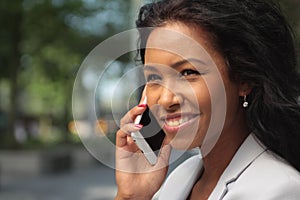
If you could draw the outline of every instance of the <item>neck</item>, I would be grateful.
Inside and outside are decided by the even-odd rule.
[[[216,144],[212,150],[203,159],[204,171],[202,175],[200,180],[195,185],[197,191],[202,194],[208,197],[211,193],[216,185],[220,177],[234,156],[237,151],[248,135],[249,135],[250,131],[247,126],[244,120],[240,120],[244,122],[238,123],[235,124],[239,124],[237,127],[225,130],[221,134]]]
[[[205,170],[203,174],[202,178],[207,177],[209,177],[214,178],[218,180],[221,175],[229,164],[232,159],[239,148],[249,134],[250,131],[246,130],[242,131],[244,132],[223,133],[221,134],[219,139],[215,146],[209,154],[203,158],[204,170]]]

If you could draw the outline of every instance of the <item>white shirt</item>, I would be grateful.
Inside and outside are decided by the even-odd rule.
[[[238,150],[229,164],[221,176],[216,186],[208,199],[211,200],[292,200],[300,200],[300,173],[283,160],[268,150],[251,134],[250,134]],[[162,187],[159,193],[159,200],[185,200],[189,195],[193,186],[199,177],[202,171],[203,164],[200,156],[196,155],[185,161],[174,170],[169,176]]]

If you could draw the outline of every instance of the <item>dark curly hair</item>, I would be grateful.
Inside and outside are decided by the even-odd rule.
[[[228,72],[232,81],[249,83],[253,88],[249,96],[250,105],[246,112],[248,124],[252,131],[262,142],[269,149],[285,159],[300,172],[300,107],[299,103],[300,89],[300,76],[296,68],[296,53],[293,33],[282,13],[278,4],[267,0],[228,0],[224,1],[216,0],[164,0],[148,4],[143,6],[140,10],[139,16],[136,22],[137,28],[150,27],[160,27],[169,22],[175,21],[200,27],[205,30],[213,36],[213,42],[217,51],[221,52],[224,57],[227,61]],[[145,49],[144,48],[148,37],[150,33],[141,28],[140,33],[140,45],[139,54],[142,62],[144,62]]]

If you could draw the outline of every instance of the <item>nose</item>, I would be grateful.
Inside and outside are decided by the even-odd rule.
[[[175,111],[179,109],[181,104],[183,103],[183,99],[182,95],[178,93],[174,90],[168,87],[161,87],[160,96],[159,94],[158,104],[163,107],[166,111],[171,111],[169,112]]]

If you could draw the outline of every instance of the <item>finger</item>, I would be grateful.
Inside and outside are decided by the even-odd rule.
[[[120,124],[121,127],[128,123],[130,123],[134,122],[135,118],[139,115],[140,115],[146,110],[147,106],[148,105],[141,104],[137,106],[136,106],[126,113],[124,117],[121,119]]]
[[[121,128],[117,133],[116,136],[116,144],[118,147],[122,147],[126,145],[128,141],[127,138],[132,135],[130,134],[133,132],[139,131],[143,126],[139,124],[136,125],[132,123],[128,123],[130,124],[127,124],[122,127]]]
[[[144,126],[140,124],[129,123],[124,125],[120,128],[124,133],[125,133],[130,136],[131,136],[131,133],[134,132],[138,131]]]
[[[117,132],[116,143],[116,160],[128,158],[133,157],[139,150],[137,146],[134,142],[131,137],[127,134],[120,130]]]
[[[138,146],[136,144],[133,140],[132,137],[127,137],[127,144],[131,146],[131,147],[132,152],[138,152],[139,150]]]
[[[118,147],[122,147],[126,145],[127,144],[127,140],[128,134],[125,132],[121,130],[119,130],[118,132],[117,130],[116,137],[116,146]]]

